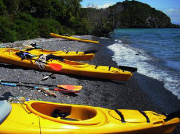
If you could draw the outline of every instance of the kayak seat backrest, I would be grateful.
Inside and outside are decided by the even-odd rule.
[[[1,101],[0,102],[0,124],[4,121],[9,114],[11,112],[12,108],[11,104],[10,104],[5,100]]]
[[[50,54],[46,56],[46,61],[51,60],[58,60],[62,62],[64,62],[64,61],[63,57],[54,55],[52,54]]]
[[[72,107],[71,112],[71,114],[67,117],[69,118],[73,118],[79,120],[86,120],[91,119],[97,115],[97,111],[96,110],[92,108],[80,107]]]

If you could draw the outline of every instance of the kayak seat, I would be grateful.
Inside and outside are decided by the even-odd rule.
[[[71,114],[67,112],[61,112],[61,110],[57,109],[55,109],[51,114],[51,116],[55,118],[60,117],[60,119],[72,121],[78,121],[77,119],[69,118],[65,118]]]
[[[64,58],[60,56],[56,56],[52,54],[50,54],[46,56],[46,61],[53,60],[58,60],[62,62],[64,62]]]
[[[9,114],[11,112],[12,108],[11,104],[10,104],[5,100],[1,101],[0,102],[0,124],[4,121]]]
[[[62,118],[60,119],[71,121],[79,121],[79,120],[71,118]]]
[[[58,117],[65,118],[65,117],[70,115],[70,113],[66,112],[61,112],[61,110],[57,109],[55,109],[51,114],[51,116],[57,118]]]

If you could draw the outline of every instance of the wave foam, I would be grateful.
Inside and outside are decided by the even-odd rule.
[[[116,40],[116,43],[112,45],[108,46],[108,48],[114,52],[114,57],[113,55],[112,59],[117,62],[118,65],[122,65],[136,67],[138,68],[138,73],[142,74],[147,76],[158,80],[163,82],[164,83],[164,87],[170,91],[175,95],[179,97],[177,98],[180,99],[180,82],[179,84],[180,75],[169,70],[165,69],[158,68],[158,67],[151,64],[150,62],[158,59],[156,59],[152,57],[147,54],[142,50],[136,48],[132,48],[132,47],[126,44],[123,44],[122,41],[118,40]]]

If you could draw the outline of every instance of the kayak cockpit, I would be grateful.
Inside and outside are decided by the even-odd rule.
[[[64,104],[50,103],[46,102],[28,101],[30,102],[26,102],[27,108],[29,111],[46,119],[51,120],[57,122],[68,124],[87,125],[92,125],[99,124],[102,120],[103,119],[101,113],[97,109],[90,107],[86,106],[72,105]]]
[[[64,63],[71,65],[76,65],[81,66],[79,65],[83,66],[86,65],[87,67],[87,63],[81,62],[77,62],[68,60],[64,60]]]

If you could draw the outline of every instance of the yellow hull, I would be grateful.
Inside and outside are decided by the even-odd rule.
[[[132,77],[132,73],[127,71],[124,71],[120,69],[112,67],[111,68],[108,66],[100,66],[90,65],[86,63],[82,62],[77,62],[64,59],[64,61],[62,62],[58,60],[49,60],[45,66],[44,70],[54,72],[62,73],[67,74],[71,74],[83,76],[99,78],[106,79],[116,80],[127,81]],[[0,62],[10,64],[19,66],[24,67],[36,69],[41,69],[35,64],[35,60],[31,60],[27,59],[21,60],[21,58],[20,57],[16,55],[16,50],[15,53],[12,49],[12,51],[6,51],[6,49],[1,49],[0,56]],[[62,65],[62,69],[59,71],[54,70],[47,64],[51,64],[52,63],[56,63],[54,64]]]
[[[54,33],[50,33],[50,35],[57,38],[61,38],[71,40],[83,42],[92,43],[98,44],[99,42],[98,41],[94,41],[85,39],[83,39],[72,37],[59,35]]]
[[[52,54],[56,56],[60,56],[64,58],[65,59],[80,61],[88,61],[93,59],[95,55],[94,53],[90,53],[86,54],[84,52],[72,51],[56,51],[41,49],[34,49],[27,51],[34,55],[47,54],[45,55]],[[19,50],[12,48],[0,48],[1,51],[3,51],[3,49],[7,51],[16,51],[18,52]],[[25,51],[27,50],[23,50],[21,51]]]
[[[60,56],[64,58],[65,59],[71,60],[82,61],[88,61],[93,59],[95,55],[94,53],[84,54],[84,52],[80,52],[70,51],[69,52],[59,51],[43,50],[43,51],[38,49],[34,49],[34,50],[29,51],[30,53],[35,55],[46,54],[52,54],[56,56]]]
[[[97,107],[78,105],[64,104],[48,102],[38,101],[28,101],[23,104],[17,103],[12,103],[12,109],[10,113],[6,119],[0,124],[0,133],[5,134],[25,134],[29,133],[36,134],[47,134],[54,133],[52,134],[67,133],[105,133],[136,134],[162,134],[171,133],[175,129],[176,125],[180,122],[180,118],[174,118],[168,121],[164,121],[166,118],[166,116],[150,111],[141,112],[137,110],[130,110],[120,109],[114,110]],[[52,113],[56,110],[60,110],[60,112],[68,114],[65,118],[60,117],[55,117]],[[149,123],[147,120],[148,117]],[[122,114],[122,116],[119,115]]]

